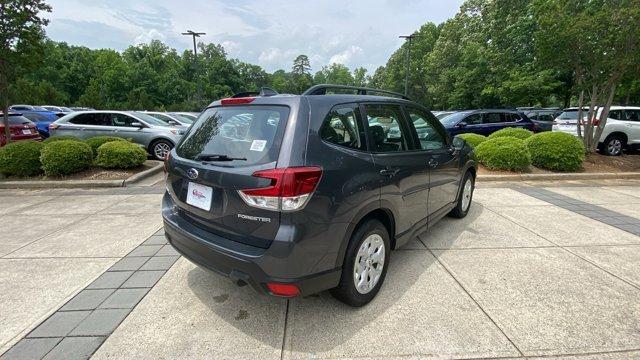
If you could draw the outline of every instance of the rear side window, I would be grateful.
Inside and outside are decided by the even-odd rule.
[[[111,125],[111,120],[109,114],[97,113],[87,113],[83,114],[79,114],[68,121],[73,124],[86,125],[95,125],[100,126]]]
[[[487,124],[491,124],[503,122],[502,115],[503,114],[497,113],[487,113],[483,115],[483,123]]]
[[[408,137],[405,128],[401,126],[402,114],[400,107],[395,105],[373,105],[367,104],[365,107],[370,136],[374,152],[391,152],[408,151],[408,146],[407,141]]]
[[[195,159],[200,155],[225,155],[230,157],[247,159],[232,161],[241,165],[251,165],[269,163],[277,160],[279,150],[285,125],[289,115],[289,108],[282,106],[253,106],[235,107],[216,107],[207,109],[192,126],[176,150],[179,156],[189,159]]]
[[[340,105],[331,110],[324,122],[320,130],[320,135],[323,140],[330,143],[350,148],[361,150],[365,150],[365,142],[362,129],[360,112],[358,105]]]

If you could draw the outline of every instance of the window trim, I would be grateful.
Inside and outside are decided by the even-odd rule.
[[[357,152],[368,153],[370,148],[368,132],[365,127],[361,104],[354,102],[350,102],[348,103],[343,103],[334,105],[327,113],[323,118],[318,129],[318,136],[321,142],[330,146],[336,147],[340,149],[344,149]],[[360,149],[354,148],[330,142],[325,140],[321,135],[321,131],[323,127],[329,116],[334,110],[343,107],[348,107],[353,110],[355,115],[356,125],[361,127],[364,134],[364,139],[360,139],[363,147],[364,148]],[[354,110],[356,109],[360,110],[357,112]]]

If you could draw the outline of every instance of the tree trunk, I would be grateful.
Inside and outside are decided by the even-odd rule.
[[[585,122],[584,143],[586,150],[590,151],[593,138],[593,121],[592,121],[595,116],[596,107],[599,94],[599,90],[598,86],[594,84],[592,88],[591,97],[588,114],[587,118]],[[582,119],[578,119],[578,121],[582,121]]]
[[[8,110],[9,105],[8,90],[8,83],[5,75],[0,73],[0,89],[2,106],[3,120],[2,120],[4,127],[4,135],[7,145],[11,141],[9,121]]]
[[[577,126],[577,131],[578,137],[584,141],[583,133],[580,118],[581,120],[583,116],[584,98],[584,90],[581,90],[579,98],[579,100],[578,107],[579,105],[578,114],[578,118],[576,126]]]
[[[606,124],[615,93],[617,83],[613,82],[610,86],[609,91],[609,95],[606,103],[602,111],[599,119],[599,123],[594,136],[593,137],[591,148],[591,152],[595,152],[599,143],[599,140]]]

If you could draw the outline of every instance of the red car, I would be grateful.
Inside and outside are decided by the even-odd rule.
[[[11,141],[32,140],[42,140],[35,124],[20,114],[16,113],[9,113],[9,124],[11,137]],[[0,112],[0,147],[6,145],[7,141],[5,134],[5,128],[3,119],[4,115]]]

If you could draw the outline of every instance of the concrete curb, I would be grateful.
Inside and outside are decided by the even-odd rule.
[[[481,182],[504,181],[533,181],[556,180],[588,180],[611,179],[640,179],[640,172],[627,172],[625,173],[561,173],[539,174],[526,174],[492,175],[478,175],[477,180]]]
[[[163,162],[158,162],[158,164],[151,168],[139,173],[135,174],[124,180],[73,180],[31,181],[0,181],[0,189],[26,189],[57,188],[108,188],[125,187],[134,184],[162,171],[163,166]]]

